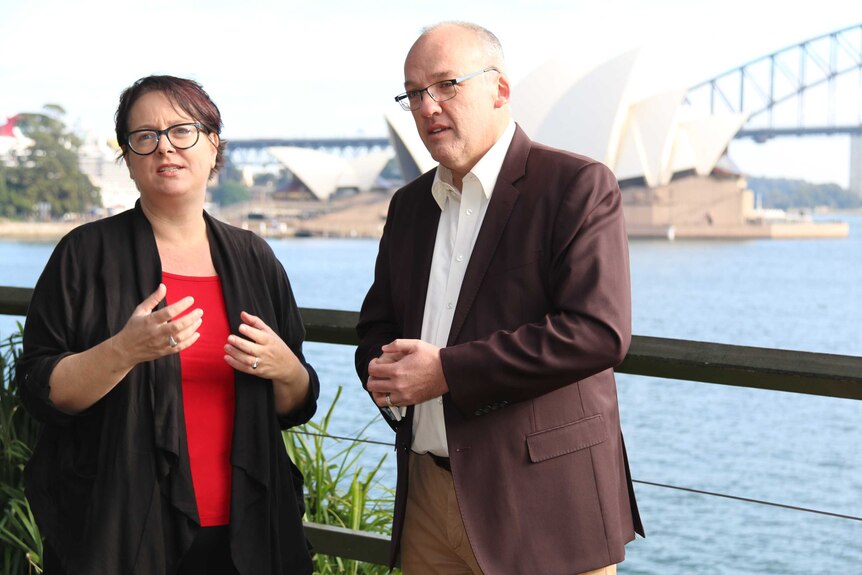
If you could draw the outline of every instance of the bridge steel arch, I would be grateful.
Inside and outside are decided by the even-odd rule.
[[[850,135],[850,169],[849,188],[862,196],[862,23],[804,41],[758,58],[690,88],[686,98],[687,105],[710,114],[743,113],[749,118],[734,138],[751,138],[760,143],[777,136]]]
[[[810,39],[758,58],[690,88],[687,97],[688,104],[698,110],[708,109],[710,115],[728,112],[746,114],[749,119],[735,137],[762,141],[775,136],[796,135],[862,134],[862,23]]]

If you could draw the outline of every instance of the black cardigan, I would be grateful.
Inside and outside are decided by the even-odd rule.
[[[63,562],[67,574],[171,574],[192,542],[199,525],[189,465],[181,395],[179,354],[139,364],[107,395],[83,413],[72,416],[59,411],[49,400],[49,377],[56,363],[68,354],[85,351],[120,331],[136,306],[160,284],[162,270],[152,228],[138,205],[133,210],[76,228],[58,243],[34,290],[25,326],[23,353],[16,368],[24,406],[44,425],[39,441],[25,472],[26,493],[44,538]],[[236,402],[232,452],[231,555],[241,574],[306,574],[313,570],[301,521],[304,511],[301,474],[286,453],[280,430],[308,421],[315,412],[320,381],[302,354],[304,327],[285,271],[266,242],[252,233],[222,223],[205,214],[212,258],[222,284],[231,332],[237,333],[242,309],[258,316],[280,335],[310,373],[310,391],[304,404],[287,417],[277,417],[271,382],[239,372],[235,373]]]

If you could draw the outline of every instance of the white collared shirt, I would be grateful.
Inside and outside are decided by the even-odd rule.
[[[436,237],[422,324],[421,339],[439,347],[446,347],[465,273],[500,171],[515,132],[515,123],[511,121],[498,140],[463,179],[461,193],[452,184],[452,172],[441,165],[437,169],[431,192],[441,211]],[[413,422],[413,451],[420,453],[431,452],[440,456],[449,456],[441,396],[415,406]]]

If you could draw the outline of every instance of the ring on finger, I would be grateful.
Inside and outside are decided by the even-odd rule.
[[[252,370],[256,370],[259,364],[260,360],[260,358],[259,357],[255,357],[254,361],[251,366]]]
[[[387,393],[385,397],[385,400],[388,407],[391,408],[395,407],[391,400],[391,394],[389,393]]]
[[[173,348],[177,346],[179,342],[172,336],[174,335],[169,335],[168,342],[169,346]]]

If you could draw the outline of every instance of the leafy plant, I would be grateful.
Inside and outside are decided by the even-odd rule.
[[[320,423],[312,422],[284,432],[283,437],[288,452],[305,477],[306,491],[306,520],[345,528],[389,534],[394,497],[392,490],[380,485],[376,477],[386,459],[385,454],[370,471],[365,471],[359,461],[365,450],[355,441],[329,437],[327,432],[343,388],[339,388],[331,405]],[[15,367],[21,348],[22,328],[19,323],[17,332],[0,343],[0,369],[3,375],[0,390],[0,573],[42,573],[42,542],[38,528],[24,493],[23,470],[37,439],[39,426],[24,410],[20,402],[15,375]],[[315,555],[316,573],[323,575],[335,574],[374,575],[388,573],[385,567],[329,556]],[[358,435],[364,434],[367,424]]]
[[[303,472],[306,490],[306,521],[356,530],[390,534],[394,495],[392,490],[379,484],[376,477],[387,457],[385,453],[372,469],[366,472],[359,461],[365,450],[356,442],[349,439],[343,447],[341,439],[331,437],[327,431],[343,389],[340,385],[333,402],[320,422],[311,422],[283,433],[285,444],[290,457]],[[314,558],[317,573],[324,575],[345,573],[355,575],[383,574],[388,572],[387,567],[318,554]],[[362,436],[370,422],[357,435]]]
[[[2,374],[0,385],[0,555],[3,573],[41,573],[42,543],[38,528],[24,493],[23,482],[23,469],[31,454],[38,435],[38,423],[25,412],[20,404],[15,376],[15,365],[20,352],[22,328],[19,322],[17,332],[0,343],[0,370]]]

